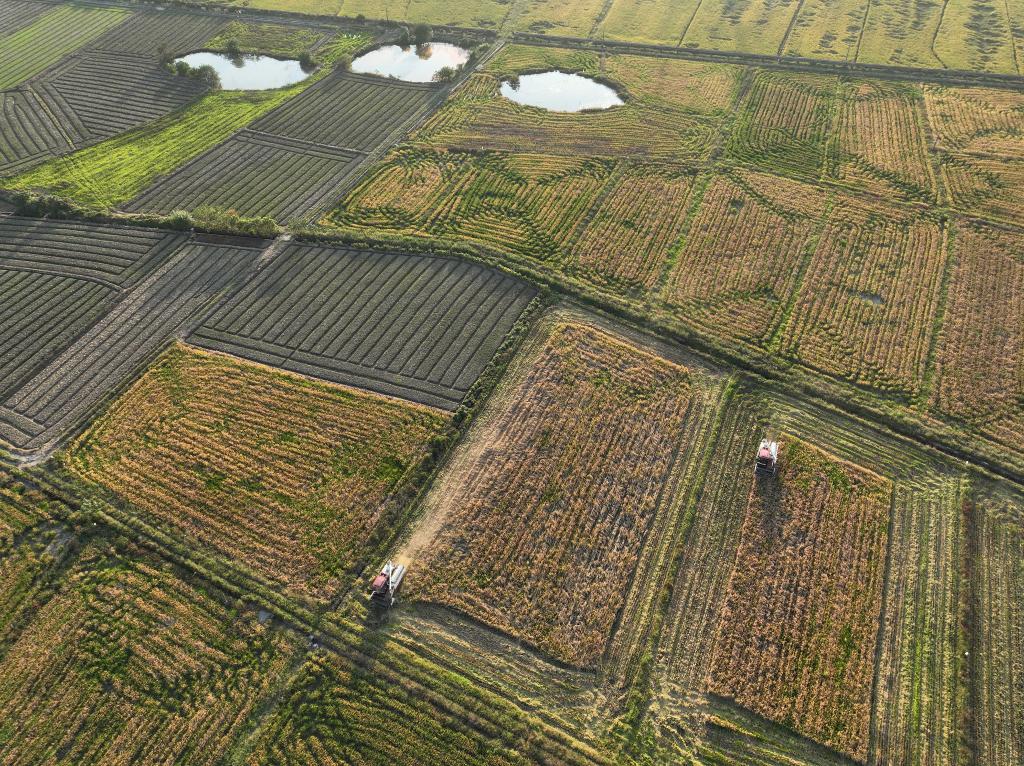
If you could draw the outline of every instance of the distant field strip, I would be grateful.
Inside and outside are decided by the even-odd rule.
[[[88,47],[98,50],[158,58],[162,53],[168,55],[180,55],[200,49],[226,25],[226,21],[220,18],[169,11],[149,12],[142,10],[133,15],[129,20],[98,38]]]
[[[259,251],[247,248],[197,244],[186,244],[125,295],[107,314],[81,334],[74,343],[0,402],[0,436],[21,449],[40,448],[72,427],[112,390],[122,383],[175,334],[187,330],[191,319],[233,280],[241,276],[251,265]]]
[[[17,31],[0,36],[0,89],[7,89],[24,81],[60,60],[64,56],[89,42],[129,17],[128,12],[120,9],[103,9],[63,6],[57,6],[38,17],[35,21]]]
[[[281,222],[292,220],[305,211],[326,201],[338,185],[358,164],[362,157],[360,153],[244,130],[151,187],[127,206],[129,210],[167,213],[180,209],[192,209],[205,205],[234,209],[243,215],[270,216]]]
[[[531,287],[496,271],[461,261],[430,257],[366,252],[298,244],[289,246],[189,338],[200,345],[321,378],[448,409],[456,408],[535,293]]]
[[[426,110],[438,93],[438,87],[433,84],[410,83],[367,75],[340,73],[326,78],[253,124],[251,129],[313,143],[324,144],[364,153],[380,144],[389,134],[405,125],[411,119]]]
[[[133,58],[99,52],[76,54],[32,84],[32,88],[46,103],[48,108],[77,144],[88,143],[110,137],[159,118],[197,99],[208,89],[196,79],[172,75],[154,60],[147,58]]]
[[[42,108],[35,95],[28,89],[0,92],[0,175],[6,175],[32,164],[69,151],[73,148],[57,124]]]

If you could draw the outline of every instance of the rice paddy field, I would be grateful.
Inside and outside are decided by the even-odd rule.
[[[1024,757],[1024,459],[1017,447],[1024,422],[1024,7],[973,0],[906,6],[886,0],[486,0],[228,0],[173,4],[0,2],[0,764],[420,765],[1017,766]],[[291,66],[302,79],[275,89],[237,90],[172,62],[198,50],[225,55],[225,66]],[[424,83],[368,73],[352,59],[408,36],[422,43],[375,56],[423,68],[458,45],[465,55]],[[395,603],[367,598],[385,561],[405,568]],[[753,470],[761,439],[778,443],[776,470]]]

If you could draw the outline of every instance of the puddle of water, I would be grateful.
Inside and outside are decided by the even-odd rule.
[[[516,81],[506,81],[501,84],[501,95],[520,104],[538,107],[556,112],[578,112],[586,110],[607,109],[624,103],[616,91],[604,84],[585,76],[555,71],[520,76]]]
[[[311,72],[304,71],[297,60],[278,59],[269,56],[255,55],[244,55],[234,58],[225,54],[203,51],[187,55],[175,60],[185,62],[193,68],[209,65],[217,72],[223,90],[265,90],[278,88],[296,83],[307,78]]]
[[[382,46],[357,58],[352,62],[351,71],[359,73],[379,75],[412,82],[431,82],[436,74],[444,67],[456,68],[466,63],[469,57],[469,52],[461,47],[446,43],[431,43],[426,45],[404,48],[394,45]]]

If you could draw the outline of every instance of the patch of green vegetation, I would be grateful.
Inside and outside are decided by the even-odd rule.
[[[312,48],[323,39],[323,34],[315,30],[301,27],[272,24],[258,24],[233,21],[204,46],[210,50],[231,53],[256,53],[282,57],[295,58]]]
[[[113,208],[135,197],[159,176],[168,173],[229,137],[258,118],[301,92],[329,72],[333,63],[350,52],[367,44],[371,38],[364,36],[347,36],[338,39],[324,49],[322,68],[308,79],[287,88],[257,92],[239,91],[223,91],[210,94],[194,104],[135,131],[130,132],[64,157],[57,158],[6,182],[6,188],[43,191],[74,200],[81,205],[102,209]]]
[[[127,12],[119,9],[76,8],[77,7],[56,7],[42,15],[29,25],[9,35],[0,35],[0,89],[11,88],[45,69],[80,47],[90,42],[109,29],[125,20],[128,16]]]

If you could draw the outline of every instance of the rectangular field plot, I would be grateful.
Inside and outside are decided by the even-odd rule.
[[[84,52],[72,56],[65,62],[31,83],[31,87],[46,103],[47,111],[56,117],[64,130],[78,144],[93,143],[152,121],[198,99],[207,91],[207,87],[195,78],[173,76],[153,58],[130,57],[100,52]]]
[[[306,380],[219,355],[177,346],[169,351],[72,445],[67,462],[74,473],[109,488],[142,511],[184,533],[188,539],[226,555],[265,578],[307,594],[327,596],[353,566],[358,569],[380,553],[374,549],[399,507],[396,497],[446,422],[437,412]]]
[[[922,383],[939,304],[941,284],[947,259],[944,227],[938,221],[859,200],[838,198],[819,237],[790,318],[782,333],[781,352],[803,364],[842,379],[911,397],[917,394]]]
[[[837,105],[837,113],[834,131],[836,145],[831,174],[843,183],[865,189],[883,197],[901,193],[908,198],[929,202],[934,198],[935,184],[929,160],[925,129],[924,100],[917,88],[874,81],[853,81],[844,84]]]
[[[599,30],[601,35],[614,39],[665,45],[677,45],[680,41],[683,33],[699,4],[699,0],[614,0],[602,22]]]
[[[403,128],[408,122],[424,112],[438,96],[437,85],[391,81],[376,76],[340,73],[326,78],[253,124],[252,130],[308,142],[333,146],[363,153],[380,144],[392,133]]]
[[[688,369],[585,324],[553,319],[500,393],[478,437],[470,439],[428,499],[425,525],[415,532],[407,555],[418,560],[409,591],[415,598],[453,607],[575,666],[593,667],[604,655],[635,570],[650,563],[644,544],[653,545],[652,528],[663,526],[673,504],[677,457],[697,440],[705,396]],[[630,607],[642,611],[642,596]]]
[[[692,220],[662,296],[685,320],[714,334],[723,334],[756,344],[766,343],[777,327],[797,285],[799,275],[825,211],[825,201],[817,187],[783,178],[754,173],[739,173],[714,177],[703,194],[699,207]]]
[[[1008,446],[1019,444],[1019,428],[1024,420],[1021,401],[1024,390],[1024,328],[1020,323],[1024,305],[1024,237],[1019,233],[966,222],[958,223],[954,236],[954,262],[936,358],[937,380],[933,394],[932,407],[942,414],[982,432]]]
[[[19,218],[0,218],[0,401],[68,347],[115,303],[122,289],[182,244],[185,238],[181,235],[153,230],[118,228],[76,223],[55,223]]]
[[[709,689],[864,762],[867,756],[875,646],[879,625],[892,483],[881,477],[837,461],[796,440],[785,437],[779,478],[758,481],[751,491],[736,560],[722,612],[719,635],[709,673]]]
[[[30,165],[69,151],[73,148],[56,122],[45,110],[34,94],[28,90],[0,92],[0,176],[11,174]]]
[[[1024,516],[1024,498],[1005,487],[983,485],[970,498],[968,523],[972,524],[972,547],[967,553],[971,558],[975,584],[971,602],[972,628],[976,642],[971,654],[971,695],[970,700],[972,729],[969,733],[975,743],[978,762],[998,766],[1008,766],[1024,761],[1024,709],[1024,675],[1020,672],[1024,664]]]
[[[297,638],[272,624],[261,625],[253,608],[236,611],[232,602],[206,584],[191,585],[187,574],[138,552],[116,553],[107,545],[88,544],[47,599],[40,598],[31,618],[5,649],[0,664],[0,718],[6,743],[18,743],[15,751],[4,747],[4,764],[19,766],[57,761],[82,765],[187,763],[213,766],[239,734],[248,717],[279,681],[299,644]]]
[[[739,113],[727,146],[727,155],[778,172],[783,171],[818,180],[824,166],[828,136],[832,126],[832,114],[839,83],[837,78],[820,76],[762,71],[757,73]]]
[[[175,12],[165,9],[158,12],[137,11],[129,20],[103,35],[89,45],[90,49],[155,58],[165,55],[180,55],[202,49],[227,23],[221,18]]]
[[[327,201],[339,185],[358,164],[363,155],[355,152],[244,130],[153,185],[128,205],[129,210],[167,213],[210,205],[234,210],[246,216],[268,216],[286,223]]]
[[[122,294],[116,304],[78,334],[73,343],[19,380],[19,385],[0,401],[0,438],[24,451],[45,449],[81,421],[105,396],[128,380],[150,358],[162,348],[172,336],[191,330],[197,313],[209,305],[226,288],[249,270],[260,251],[240,246],[187,243],[154,265]]]
[[[194,343],[297,372],[446,409],[455,409],[482,371],[535,293],[533,289],[517,280],[490,269],[460,261],[431,257],[367,252],[295,244],[288,247],[189,338]]]
[[[5,28],[0,34],[0,90],[8,89],[26,80],[60,60],[64,56],[91,41],[106,31],[128,19],[130,14],[125,10],[62,6],[54,6],[17,31],[9,31]]]

